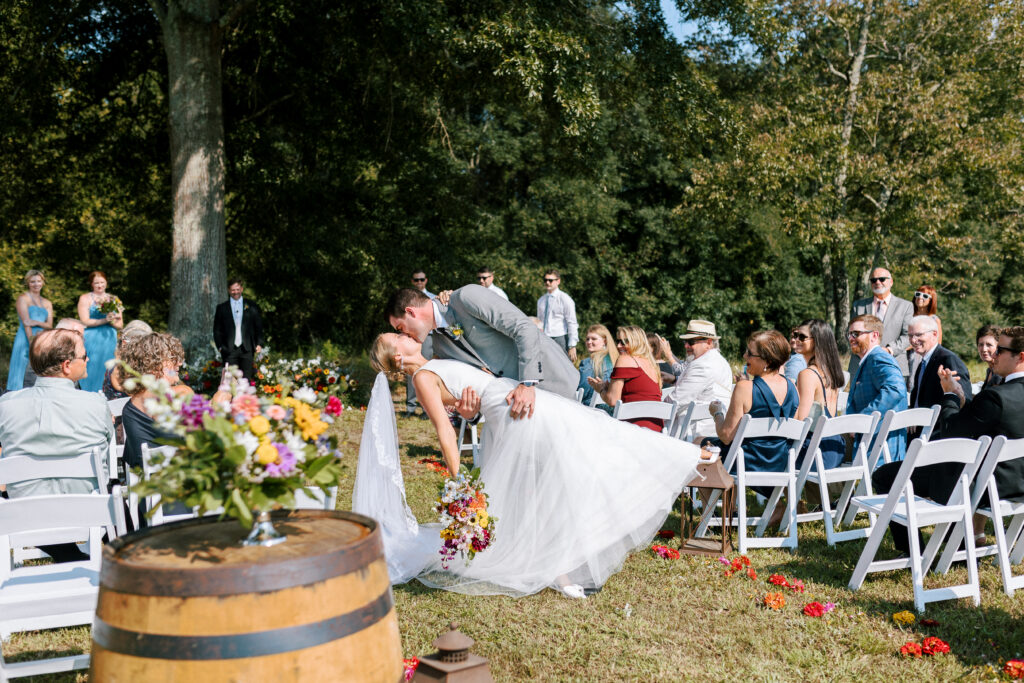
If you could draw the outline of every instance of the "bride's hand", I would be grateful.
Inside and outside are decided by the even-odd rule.
[[[455,407],[460,416],[467,420],[472,420],[479,411],[481,401],[479,396],[472,387],[466,387],[463,392],[461,398],[456,400]]]
[[[445,290],[436,295],[437,300],[442,304],[440,305],[448,306],[453,290]]]
[[[519,419],[523,417],[532,417],[534,410],[536,396],[534,387],[521,384],[506,396],[506,403],[511,406],[510,414],[513,419]]]

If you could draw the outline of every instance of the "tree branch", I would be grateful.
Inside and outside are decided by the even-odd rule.
[[[167,12],[167,8],[166,3],[162,0],[148,0],[148,3],[153,10],[159,22],[163,24],[166,18]]]
[[[255,3],[255,0],[237,0],[231,8],[220,17],[219,24],[221,29],[225,30],[241,16],[249,7]]]

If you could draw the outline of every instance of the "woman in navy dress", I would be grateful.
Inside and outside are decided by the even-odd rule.
[[[90,290],[79,297],[77,308],[79,318],[85,326],[84,341],[87,357],[87,376],[80,380],[80,389],[87,391],[101,391],[105,375],[106,362],[114,358],[117,345],[117,331],[123,327],[122,315],[118,311],[104,314],[100,310],[100,306],[114,296],[107,291],[107,278],[102,271],[92,271],[87,279]]]
[[[744,351],[748,374],[754,379],[741,379],[736,383],[727,413],[719,400],[712,402],[709,407],[714,417],[719,444],[724,447],[731,444],[743,415],[748,414],[754,418],[794,418],[799,404],[797,388],[780,371],[791,354],[790,344],[784,335],[776,330],[754,332],[748,339]],[[788,440],[778,437],[765,437],[743,440],[745,470],[750,471],[784,471],[788,465]]]
[[[812,319],[804,322],[792,331],[791,340],[794,349],[802,355],[807,365],[806,369],[800,371],[797,380],[799,404],[795,418],[802,420],[810,416],[815,403],[821,405],[821,414],[832,419],[838,412],[838,394],[845,382],[839,356],[839,351],[831,326],[819,319]],[[838,467],[845,457],[846,447],[842,434],[821,439],[820,446],[824,464],[827,469]],[[802,452],[797,465],[802,464]]]
[[[19,319],[19,326],[13,343],[6,388],[8,392],[23,388],[25,375],[29,360],[29,346],[31,338],[40,331],[53,328],[53,311],[51,302],[41,295],[41,290],[46,282],[41,271],[33,269],[28,271],[24,279],[27,290],[16,299],[16,309]]]

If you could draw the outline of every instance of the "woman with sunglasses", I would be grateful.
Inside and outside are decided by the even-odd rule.
[[[832,419],[838,412],[838,394],[845,382],[837,344],[832,328],[824,320],[810,319],[795,328],[791,336],[792,347],[799,352],[806,363],[806,368],[799,373],[796,383],[799,397],[796,419],[802,420],[810,416],[816,403],[819,407],[818,413]],[[839,466],[845,456],[845,441],[841,435],[822,438],[820,446],[825,466],[830,469]]]
[[[942,332],[941,321],[937,314],[937,294],[935,289],[928,285],[921,285],[913,295],[914,316],[923,315],[927,315],[935,319],[938,326],[938,344],[942,344]]]
[[[602,385],[610,380],[611,373],[618,358],[618,353],[612,336],[609,330],[603,324],[595,324],[587,328],[584,342],[589,356],[583,360],[579,368],[580,374],[580,382],[578,388],[583,389],[582,403],[589,406],[594,396],[594,383]]]
[[[614,406],[620,399],[625,403],[640,401],[661,401],[661,373],[655,360],[644,330],[636,326],[625,326],[618,329],[616,337],[616,345],[619,355],[608,382],[591,382],[591,386],[598,390],[607,405]],[[637,418],[628,421],[656,432],[662,432],[665,422],[659,419]]]

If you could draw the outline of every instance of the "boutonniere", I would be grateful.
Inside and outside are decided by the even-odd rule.
[[[463,335],[463,329],[461,325],[457,323],[453,324],[455,325],[450,326],[451,332],[454,337],[459,338]]]

